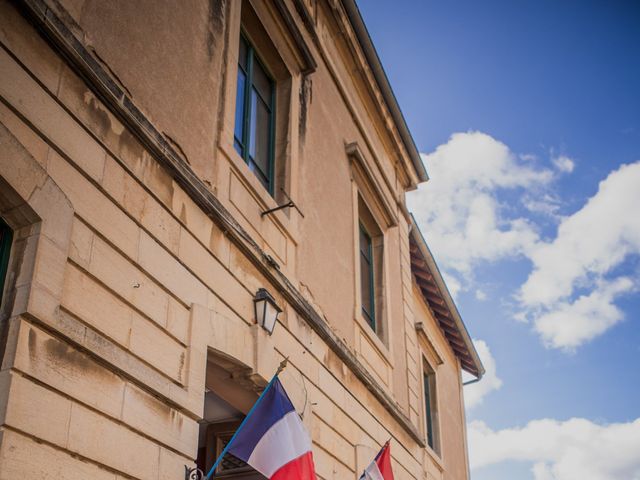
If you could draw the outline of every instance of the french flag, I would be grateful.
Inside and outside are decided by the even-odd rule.
[[[359,480],[394,480],[391,464],[390,445],[389,440],[382,448],[373,461],[364,471]]]
[[[267,478],[274,480],[316,480],[311,449],[311,442],[299,416],[295,410],[279,379],[275,378],[272,385],[264,395],[260,403],[248,418],[245,425],[238,433],[228,451],[236,457],[244,461]]]

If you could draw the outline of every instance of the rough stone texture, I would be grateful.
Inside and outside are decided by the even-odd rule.
[[[287,1],[318,67],[302,77],[300,56],[278,13],[269,2],[244,1],[256,11],[254,21],[241,12],[241,1],[184,2],[53,0],[47,4],[111,77],[109,87],[121,92],[140,122],[166,134],[162,144],[176,152],[182,169],[198,177],[203,196],[214,194],[246,237],[240,242],[210,214],[149,146],[92,89],[8,2],[0,2],[0,212],[16,229],[17,242],[5,302],[12,302],[0,381],[0,480],[28,477],[50,479],[176,479],[197,454],[197,421],[203,414],[203,390],[214,383],[245,412],[283,357],[291,363],[281,377],[313,438],[315,463],[320,479],[355,478],[390,437],[397,479],[467,479],[467,466],[459,364],[412,282],[408,246],[408,220],[403,213],[403,190],[413,173],[396,160],[407,153],[394,147],[393,124],[380,111],[363,74],[352,66],[359,54],[340,8],[319,1],[313,13],[317,31],[310,31]],[[276,206],[232,147],[237,49],[240,22],[256,21],[276,50],[264,55],[275,64],[274,76],[290,76],[278,94],[288,95],[278,126],[278,180],[305,215],[285,210],[263,219],[259,212]],[[385,296],[388,303],[384,339],[367,330],[360,316],[357,277],[357,194],[384,196],[397,223],[385,229]],[[429,353],[414,327],[416,320],[427,325],[431,344],[444,361],[437,368],[440,455],[420,445],[424,432],[421,356]],[[269,289],[285,312],[272,337],[254,324],[253,295],[260,286]],[[344,146],[356,142],[376,188],[362,192]],[[268,274],[262,264],[247,251],[268,253],[279,265]],[[331,334],[330,338],[308,322],[312,311]],[[222,381],[213,374],[211,362],[228,374]],[[367,367],[368,377],[353,370],[353,364]]]

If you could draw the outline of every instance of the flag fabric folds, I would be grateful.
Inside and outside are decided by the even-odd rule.
[[[393,480],[394,478],[391,465],[390,444],[388,440],[372,462],[364,471],[359,480]]]
[[[298,415],[278,378],[275,378],[272,386],[265,394],[262,400],[244,426],[238,433],[228,451],[236,457],[244,461],[267,478],[274,480],[316,480],[311,449],[311,441]]]

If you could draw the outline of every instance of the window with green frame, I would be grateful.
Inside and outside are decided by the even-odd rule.
[[[360,223],[360,234],[359,239],[361,291],[361,298],[362,312],[365,318],[368,322],[373,330],[376,331],[375,293],[373,251],[373,245],[372,238],[362,223]]]
[[[254,48],[244,35],[241,35],[239,48],[234,136],[234,147],[270,194],[274,195],[274,139],[275,117],[275,84],[260,61]]]
[[[5,280],[7,272],[12,241],[13,233],[9,226],[0,217],[0,303],[1,303],[5,285]]]
[[[436,423],[437,413],[435,372],[430,367],[424,359],[423,362],[423,378],[424,390],[425,412],[425,423],[428,446],[437,453],[439,453],[437,437],[438,432]]]

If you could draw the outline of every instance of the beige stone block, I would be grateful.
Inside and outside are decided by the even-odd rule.
[[[325,395],[314,386],[308,384],[309,400],[314,403],[313,410],[314,415],[322,419],[323,422],[334,427],[348,442],[354,445],[361,441],[362,437],[361,426],[356,423],[333,403],[332,399]]]
[[[92,463],[79,459],[69,453],[35,441],[19,433],[9,430],[0,431],[0,480],[32,479],[53,480],[116,480],[115,474]]]
[[[0,144],[3,150],[3,154],[0,158],[0,171],[4,179],[16,192],[23,199],[28,199],[36,189],[44,183],[46,179],[46,174],[28,151],[11,133],[4,125],[0,125]]]
[[[92,247],[94,240],[94,235],[93,233],[84,222],[77,217],[74,217],[73,221],[71,239],[69,253],[69,257],[83,268],[88,269],[91,258]]]
[[[332,456],[318,444],[314,442],[313,449],[313,454],[316,473],[321,478],[334,480],[349,479],[355,478],[355,472],[347,467],[334,457]]]
[[[378,444],[382,444],[388,440],[389,434],[381,425],[388,419],[388,415],[378,415],[377,410],[382,407],[375,404],[372,396],[368,395],[356,398],[352,397],[358,393],[350,392],[353,394],[347,396],[343,410],[348,417],[349,417],[365,431],[367,435],[371,438]],[[368,407],[363,407],[362,402]]]
[[[50,241],[48,237],[40,235],[38,243],[33,280],[34,282],[43,287],[57,299],[61,296],[64,284],[65,271],[67,263],[67,253],[57,245]]]
[[[194,457],[186,457],[177,454],[165,448],[161,448],[160,452],[159,471],[159,475],[158,480],[175,480],[184,478],[185,469],[185,465],[193,466],[195,462]]]
[[[188,231],[192,233],[202,244],[209,246],[212,234],[212,228],[217,230],[217,227],[213,227],[213,221],[205,214],[201,208],[197,206],[191,198],[176,184],[174,188],[172,199],[171,208],[174,215],[179,218]],[[212,250],[217,257],[219,252]]]
[[[112,158],[107,156],[104,178],[102,184],[106,191],[132,216],[136,219],[161,243],[172,252],[177,253],[180,233],[180,226],[177,220],[172,216],[164,205],[157,200],[127,171]]]
[[[180,259],[201,279],[205,282],[209,289],[215,292],[218,297],[224,299],[239,316],[246,319],[253,318],[253,294],[248,291],[212,254],[196,241],[194,237],[183,228],[180,237],[180,247],[179,251]]]
[[[79,270],[74,265],[69,264],[61,302],[64,307],[87,323],[125,347],[129,345],[129,341],[132,321],[132,310],[125,304],[91,278]]]
[[[333,429],[321,419],[316,416],[312,424],[312,437],[315,443],[320,444],[329,453],[352,470],[355,470],[355,454],[353,445],[347,442],[334,428],[340,428],[335,424]]]
[[[20,265],[18,273],[15,279],[15,287],[29,286],[32,282],[37,258],[38,244],[41,236],[37,233],[33,233],[20,240],[16,239],[14,241],[15,248],[21,248],[23,252],[22,256],[23,260]]]
[[[43,220],[40,230],[41,235],[47,237],[66,253],[67,255],[73,218],[73,210],[71,204],[68,199],[52,179],[48,177],[42,186],[35,190],[29,201],[30,206],[34,209]]]
[[[49,147],[43,139],[39,136],[28,126],[24,123],[6,106],[0,102],[0,121],[18,141],[45,170],[46,168]]]
[[[5,421],[7,406],[9,398],[9,389],[11,381],[12,372],[8,366],[0,370],[0,425],[4,425]]]
[[[187,343],[189,326],[189,310],[175,298],[168,296],[168,309],[166,325],[167,330],[180,341],[185,344]]]
[[[149,195],[127,171],[112,158],[109,156],[106,161],[102,186],[109,195],[135,218],[139,220],[141,219],[145,201]]]
[[[168,249],[174,254],[178,253],[180,234],[181,227],[177,220],[167,211],[166,207],[157,202],[153,197],[147,196],[144,201],[141,222],[145,228]]]
[[[52,294],[46,289],[36,283],[23,286],[17,289],[12,316],[27,313],[43,321],[48,322],[55,318],[60,305],[60,298]],[[26,304],[26,308],[22,309]]]
[[[62,62],[62,58],[46,46],[44,41],[31,27],[13,4],[4,1],[0,6],[0,38],[2,42],[26,67],[51,92],[55,93],[58,85]]]
[[[274,375],[282,358],[275,350],[275,343],[273,337],[268,334],[261,326],[255,324],[249,327],[254,340],[254,358],[253,369],[256,374],[267,381]],[[303,397],[303,387],[297,379],[291,382],[290,389],[288,383],[285,387],[289,393],[289,395],[295,406],[304,408],[303,402],[296,402],[297,397]],[[287,372],[292,378],[293,367]],[[282,376],[283,382],[286,377]],[[295,377],[300,377],[300,373]]]
[[[154,280],[150,278],[135,265],[115,250],[101,238],[95,238],[90,264],[88,270],[107,286],[162,327],[166,327],[169,296]]]
[[[344,387],[337,381],[329,371],[324,368],[319,368],[319,375],[318,388],[326,395],[340,408],[344,410],[347,400]]]
[[[39,328],[22,321],[19,334],[17,352],[15,358],[15,368],[79,401],[91,406],[117,419],[121,413],[125,382],[122,378],[98,363],[91,357],[58,338],[53,337]]]
[[[122,420],[135,429],[180,452],[189,458],[195,458],[197,453],[198,431],[198,423],[165,403],[129,383],[125,393]]]
[[[159,453],[160,447],[155,443],[99,414],[77,404],[72,405],[68,449],[94,461],[142,480],[157,480]]]
[[[360,329],[358,329],[359,345],[359,354],[364,361],[364,363],[370,367],[370,372],[377,376],[385,386],[389,386],[390,367],[383,355],[379,352],[377,348],[364,332]]]
[[[230,250],[238,248],[231,244],[229,239],[225,233],[214,225],[212,228],[210,238],[208,243],[205,243],[210,251],[215,255],[222,265],[226,266],[230,266]]]
[[[70,400],[19,375],[12,375],[5,419],[7,425],[30,434],[36,437],[64,448],[67,443],[71,406]]]
[[[147,319],[142,317],[133,311],[132,318],[130,337],[128,346],[130,351],[141,358],[160,371],[181,384],[185,383],[185,371],[186,349]]]
[[[142,232],[140,240],[139,257],[139,264],[167,289],[182,300],[186,304],[196,303],[201,304],[206,304],[207,300],[207,288],[203,284],[156,241],[147,234]]]
[[[199,419],[203,416],[204,402],[204,391],[206,380],[208,349],[207,341],[210,315],[210,311],[203,306],[194,304],[190,310],[189,327],[189,345],[187,359],[187,390],[188,398],[183,406]]]
[[[33,123],[35,127],[48,138],[88,175],[95,180],[100,181],[102,177],[106,153],[102,147],[45,91],[14,61],[13,61],[3,49],[0,53],[0,75],[4,80],[0,85],[0,95],[6,99],[12,106]]]
[[[413,408],[409,408],[409,418],[412,424],[417,427],[420,425],[420,416],[417,411]]]
[[[129,145],[138,144],[134,148],[126,152],[121,148],[119,151],[121,157],[146,187],[159,199],[161,203],[170,208],[172,203],[172,197],[176,184],[171,175],[162,165],[145,150],[142,147],[130,133],[127,137],[127,142],[120,142],[121,146],[129,144]],[[137,158],[131,155],[132,152],[139,152]]]
[[[317,364],[311,360],[311,354],[308,350],[305,345],[301,343],[301,339],[290,332],[281,326],[277,326],[272,336],[277,350],[289,358],[291,364],[296,366],[311,382],[317,384],[319,381],[319,369]],[[256,323],[256,328],[259,328]]]
[[[249,327],[234,314],[226,315],[224,313],[211,311],[206,333],[207,342],[206,343],[210,348],[229,356],[248,366],[253,366],[255,360],[254,355],[254,340]]]
[[[126,255],[134,260],[138,257],[139,227],[102,193],[65,160],[56,153],[52,152],[49,159],[49,173],[55,181],[65,193],[70,200],[76,213],[84,220],[109,240]]]
[[[228,269],[236,277],[238,282],[242,284],[249,292],[257,292],[259,288],[262,288],[268,285],[268,281],[261,275],[251,262],[247,256],[234,246],[229,252],[229,258]]]
[[[285,264],[288,262],[287,253],[287,237],[280,227],[275,224],[271,217],[267,216],[268,217],[262,217],[261,233],[267,244],[277,256],[281,262]]]

